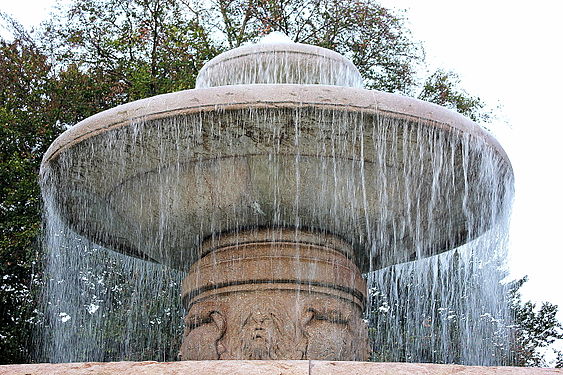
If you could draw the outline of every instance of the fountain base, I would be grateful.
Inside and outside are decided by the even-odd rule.
[[[273,230],[269,229],[231,234],[207,241],[202,248],[201,257],[191,268],[182,285],[182,296],[188,312],[185,321],[186,327],[180,353],[182,359],[195,360],[222,359],[279,359],[294,360],[305,359],[363,361],[369,358],[366,326],[362,316],[365,305],[366,284],[352,258],[353,253],[349,244],[332,235],[292,230]]]

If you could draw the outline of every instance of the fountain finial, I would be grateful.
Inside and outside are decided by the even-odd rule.
[[[284,33],[279,31],[274,31],[268,34],[267,34],[261,38],[258,42],[258,44],[269,44],[290,43],[294,43],[294,41],[288,36]]]

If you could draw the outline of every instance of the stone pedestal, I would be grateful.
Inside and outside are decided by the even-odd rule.
[[[366,284],[352,258],[352,249],[347,243],[331,235],[291,230],[262,230],[228,235],[205,242],[200,259],[192,267],[182,286],[182,295],[188,313],[185,319],[186,326],[180,354],[183,360],[229,359],[271,359],[368,360],[367,327],[362,318],[366,295]]]

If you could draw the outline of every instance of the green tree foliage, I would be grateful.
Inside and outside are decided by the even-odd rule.
[[[341,0],[214,0],[212,1],[182,1],[200,22],[208,29],[210,35],[218,35],[223,47],[228,48],[236,47],[247,41],[255,41],[261,36],[273,31],[281,31],[296,42],[311,44],[335,50],[351,59],[365,78],[367,87],[392,92],[411,93],[416,85],[415,73],[418,66],[423,60],[421,45],[412,39],[402,17],[394,12],[370,1]]]
[[[1,277],[0,304],[2,311],[0,315],[0,363],[25,362],[29,357],[29,337],[35,314],[35,303],[30,287],[36,280],[33,272],[39,258],[38,238],[41,224],[40,201],[40,193],[37,181],[37,174],[42,155],[58,133],[56,114],[49,110],[53,105],[51,96],[52,80],[51,67],[46,57],[29,39],[26,34],[21,34],[13,41],[0,40],[0,245],[0,273]]]
[[[512,295],[512,307],[514,312],[516,325],[515,329],[514,352],[513,364],[517,366],[526,366],[539,367],[548,365],[544,358],[546,349],[558,339],[563,339],[563,327],[557,319],[558,306],[552,304],[548,302],[543,302],[539,307],[530,301],[523,303],[519,291],[522,284],[527,281],[527,277],[516,282],[511,293]],[[557,352],[558,356],[556,365],[561,364],[562,354]]]
[[[460,78],[453,72],[439,69],[425,80],[423,88],[418,98],[427,101],[452,109],[470,118],[475,121],[488,121],[490,114],[482,111],[485,106],[481,99],[470,95],[460,87]]]
[[[61,9],[56,16],[47,22],[42,41],[57,65],[76,74],[85,74],[90,80],[87,90],[73,90],[78,94],[82,91],[103,93],[104,102],[94,102],[98,111],[129,101],[157,94],[194,87],[196,75],[203,63],[220,52],[253,41],[272,31],[283,32],[296,42],[312,44],[332,49],[350,58],[359,69],[368,88],[411,95],[418,93],[418,97],[455,110],[475,120],[486,121],[489,115],[483,110],[484,104],[479,98],[470,95],[460,88],[460,81],[455,73],[439,70],[426,79],[421,88],[416,73],[425,60],[421,44],[413,39],[404,23],[404,16],[369,1],[344,0],[131,0],[74,0],[68,8]]]
[[[184,12],[179,1],[161,0],[77,0],[71,3],[70,7],[48,22],[42,39],[59,67],[72,67],[77,72],[86,73],[103,93],[107,101],[97,111],[126,102],[154,95],[193,87],[197,73],[205,61],[217,54],[217,50],[202,26],[194,19]]]

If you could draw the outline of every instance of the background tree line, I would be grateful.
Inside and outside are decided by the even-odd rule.
[[[32,337],[35,328],[42,323],[38,303],[38,294],[42,284],[41,211],[40,193],[37,176],[42,156],[51,142],[66,128],[95,113],[130,101],[155,95],[194,87],[196,74],[206,61],[223,51],[257,39],[272,31],[281,31],[297,42],[312,44],[335,50],[351,59],[360,71],[368,88],[414,96],[455,110],[477,121],[486,121],[490,115],[481,100],[463,90],[455,73],[442,68],[422,78],[420,72],[424,67],[424,53],[421,43],[415,40],[405,26],[403,15],[368,1],[340,0],[74,0],[48,18],[39,30],[31,32],[3,13],[2,22],[12,37],[0,39],[0,272],[2,279],[0,291],[0,363],[25,363],[32,359]],[[511,363],[518,365],[542,365],[541,349],[562,336],[561,327],[555,317],[557,307],[547,303],[539,307],[521,301],[517,290],[523,281],[514,284],[511,301],[517,325],[514,329],[515,354]]]

